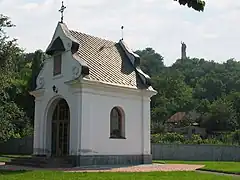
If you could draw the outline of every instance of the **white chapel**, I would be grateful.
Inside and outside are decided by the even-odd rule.
[[[61,21],[57,25],[51,41],[46,51],[50,58],[44,60],[44,64],[37,78],[37,88],[30,93],[35,97],[34,146],[34,150],[33,154],[37,156],[58,157],[70,156],[76,159],[76,166],[126,164],[143,164],[152,163],[150,144],[150,98],[157,93],[151,86],[150,77],[140,69],[140,57],[131,51],[121,38],[118,43],[71,30]]]

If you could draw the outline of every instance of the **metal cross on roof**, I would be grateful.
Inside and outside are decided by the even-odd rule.
[[[125,26],[121,26],[122,34],[122,39],[120,40],[124,40],[123,39],[124,27]]]
[[[67,8],[64,6],[64,2],[62,0],[62,5],[59,11],[60,13],[61,11],[61,24],[63,21],[64,14],[63,14],[65,9]]]

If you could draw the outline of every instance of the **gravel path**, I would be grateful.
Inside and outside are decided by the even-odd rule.
[[[134,166],[113,168],[105,169],[100,168],[98,169],[84,169],[78,168],[70,170],[65,170],[68,172],[144,172],[163,171],[195,171],[196,169],[204,167],[205,166],[199,165],[195,165],[177,164],[152,164],[150,165],[140,165]]]
[[[143,172],[162,171],[195,171],[196,169],[204,167],[204,165],[197,165],[177,164],[158,164],[144,165],[140,165],[124,167],[111,167],[103,166],[99,168],[88,167],[84,168],[74,167],[76,168],[59,168],[51,169],[35,168],[18,166],[6,165],[4,163],[0,163],[0,169],[11,170],[53,170],[69,172]]]

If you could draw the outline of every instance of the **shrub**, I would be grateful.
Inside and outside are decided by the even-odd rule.
[[[236,130],[236,131],[231,133],[230,135],[231,141],[233,144],[237,144],[240,145],[240,130]]]
[[[186,140],[186,143],[189,144],[202,144],[203,143],[203,139],[199,136],[201,135],[194,134],[194,136],[193,134],[189,140]]]
[[[185,138],[184,135],[178,134],[178,133],[152,134],[151,137],[151,143],[173,144],[217,144],[236,145],[240,145],[240,130],[237,130],[237,131],[227,134],[223,135],[221,139],[213,138],[202,139],[200,136],[200,135],[195,134],[189,139]]]
[[[155,134],[151,136],[151,142],[154,143],[183,143],[185,140],[184,136],[180,134],[176,133],[168,133],[164,134]]]

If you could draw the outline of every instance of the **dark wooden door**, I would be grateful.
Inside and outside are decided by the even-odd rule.
[[[52,156],[67,156],[69,153],[69,139],[70,119],[70,113],[68,105],[66,101],[62,99],[63,100],[60,100],[55,109],[53,114],[52,121]]]

